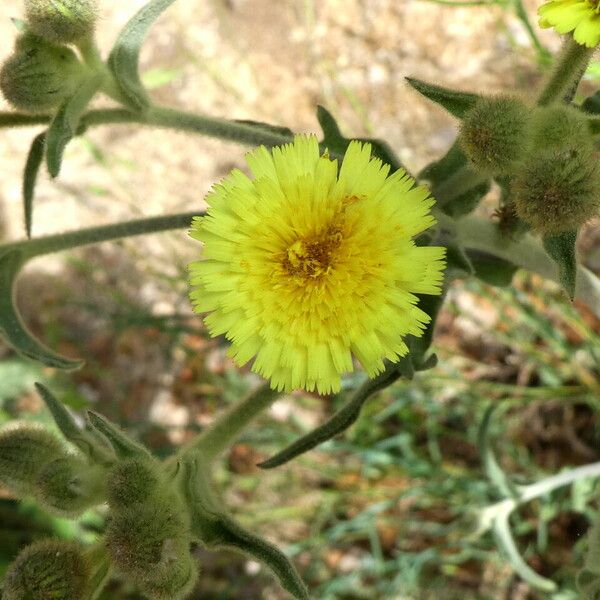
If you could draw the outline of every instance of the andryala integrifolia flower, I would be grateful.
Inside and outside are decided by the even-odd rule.
[[[528,148],[530,132],[530,109],[521,99],[511,96],[481,97],[463,119],[460,129],[459,142],[474,168],[487,175],[501,175],[513,173],[522,160]]]
[[[115,465],[108,474],[107,489],[109,506],[114,510],[125,508],[145,501],[157,491],[161,482],[156,466],[151,460],[135,458],[123,461]]]
[[[40,472],[36,482],[35,493],[40,502],[51,512],[57,515],[71,517],[78,516],[86,510],[104,501],[106,496],[105,469],[99,466],[90,464],[82,458],[74,455],[69,455],[48,463]]]
[[[175,492],[165,491],[149,496],[144,503],[139,503],[117,510],[112,510],[106,533],[106,546],[113,562],[120,571],[138,585],[141,590],[154,600],[171,599],[175,600],[186,596],[194,585],[197,574],[196,565],[190,554],[189,516],[183,502]]]
[[[67,47],[54,45],[37,36],[25,33],[16,43],[14,52],[3,65],[0,71],[0,88],[6,100],[18,110],[33,113],[51,113],[75,90],[84,72],[84,68],[73,51]]]
[[[587,221],[598,214],[600,207],[600,171],[593,150],[587,146],[581,147],[572,146],[558,150],[541,151],[532,155],[526,162],[514,181],[515,206],[518,216],[538,232],[544,234],[556,234],[577,229]]]
[[[7,427],[0,432],[0,482],[18,494],[28,494],[33,492],[39,474],[47,464],[66,455],[65,447],[59,438],[41,426],[29,423],[23,423]]]
[[[27,23],[32,32],[49,41],[60,44],[67,44],[75,42],[93,33],[97,17],[97,0],[25,0],[25,8]]]
[[[87,600],[87,594],[89,575],[89,567],[80,547],[70,542],[55,540],[48,540],[35,543],[25,548],[10,566],[5,576],[2,591],[2,600]]]
[[[554,28],[557,33],[563,34],[571,32],[576,42],[591,48],[597,46],[600,41],[600,2],[596,0],[548,0],[538,9],[539,19],[539,25],[544,28]]]

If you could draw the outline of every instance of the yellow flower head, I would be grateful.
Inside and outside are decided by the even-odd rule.
[[[557,33],[564,34],[572,31],[576,42],[591,48],[597,46],[600,41],[600,0],[549,0],[537,10],[540,18],[539,23],[541,27],[546,28],[553,27]]]
[[[292,143],[269,151],[263,146],[246,155],[253,179],[236,169],[207,195],[208,215],[194,219],[190,236],[204,243],[204,259],[191,264],[192,301],[197,312],[210,312],[205,321],[212,336],[223,334],[232,342],[230,354],[240,366],[254,357],[253,370],[271,381],[271,387],[285,391],[302,388],[327,393],[340,390],[341,374],[354,370],[352,356],[358,359],[371,378],[384,369],[383,358],[394,362],[409,351],[402,338],[408,334],[420,336],[431,318],[416,306],[418,299],[414,294],[439,294],[443,276],[445,248],[438,247],[417,247],[411,238],[436,222],[429,212],[434,200],[401,169],[388,176],[389,167],[371,156],[371,145],[351,142],[338,173],[338,162],[321,153],[315,136],[297,136]]]

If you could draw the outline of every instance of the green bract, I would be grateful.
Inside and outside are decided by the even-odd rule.
[[[518,216],[535,230],[543,234],[555,234],[575,230],[598,213],[600,206],[600,171],[595,157],[591,149],[585,146],[578,148],[574,146],[560,150],[547,150],[533,155],[525,164],[514,182],[515,206]]]
[[[72,50],[68,48],[52,44],[36,36],[26,34],[19,39],[14,52],[3,65],[0,71],[0,88],[7,101],[17,109],[32,113],[52,113],[76,88],[83,73],[83,67]]]
[[[0,430],[0,481],[17,493],[27,494],[32,492],[40,472],[52,461],[65,455],[65,447],[57,437],[42,427],[32,424],[24,423]]]
[[[518,98],[507,96],[480,98],[472,109],[465,114],[461,127],[459,140],[463,150],[477,170],[488,175],[508,174],[513,172],[523,158],[529,139],[529,120],[530,108]]]
[[[25,0],[25,7],[27,24],[34,33],[52,42],[63,44],[75,42],[93,33],[97,16],[97,6],[95,0]]]
[[[42,541],[29,546],[22,551],[10,567],[5,577],[2,596],[3,600],[86,600],[89,572],[87,563],[80,549],[77,545],[62,541]]]
[[[153,493],[157,490],[160,480],[156,471],[150,460],[142,459],[130,459],[117,464],[110,473],[108,479],[108,499],[111,509],[118,509],[128,507],[145,501]]]

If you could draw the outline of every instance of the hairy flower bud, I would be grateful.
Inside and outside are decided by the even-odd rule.
[[[135,458],[118,463],[109,474],[107,483],[108,489],[108,499],[111,509],[115,510],[131,506],[137,503],[143,503],[156,491],[160,484],[160,478],[154,467],[149,460]]]
[[[65,455],[66,451],[61,441],[53,434],[41,426],[28,423],[8,427],[0,432],[0,481],[17,493],[24,494],[31,493],[40,472],[48,463]]]
[[[552,150],[534,155],[527,161],[514,181],[515,206],[518,216],[535,230],[543,234],[556,234],[577,229],[591,218],[598,214],[600,207],[600,171],[592,149],[585,147],[573,147],[561,150]]]
[[[0,71],[0,88],[7,101],[17,109],[32,113],[50,113],[59,106],[62,101],[74,91],[82,75],[84,68],[73,51],[68,48],[51,44],[36,36],[26,34],[18,40],[14,52],[3,65]]]
[[[105,472],[103,468],[95,465],[91,465],[79,457],[70,455],[55,460],[46,465],[40,472],[36,484],[36,495],[49,511],[62,516],[74,517],[105,500]]]
[[[563,104],[557,104],[543,107],[537,107],[532,114],[532,145],[535,150],[549,150],[573,147],[591,146],[593,142],[586,116],[579,109]]]
[[[462,148],[476,169],[487,175],[511,174],[522,160],[526,152],[529,142],[530,108],[518,98],[507,96],[489,98],[481,98],[465,116],[461,124],[459,140]]]
[[[92,34],[94,29],[97,16],[97,6],[95,0],[25,0],[25,7],[27,23],[32,32],[52,42],[62,44],[72,43]]]
[[[116,567],[138,585],[147,595],[156,600],[183,598],[190,590],[196,580],[196,567],[190,556],[190,545],[189,526],[186,509],[179,497],[172,493],[163,497],[149,497],[145,503],[136,504],[113,513],[106,529],[106,542],[107,548]]]
[[[85,600],[89,575],[88,566],[80,548],[76,545],[68,542],[48,540],[35,543],[25,548],[10,566],[6,574],[2,591],[2,600]]]

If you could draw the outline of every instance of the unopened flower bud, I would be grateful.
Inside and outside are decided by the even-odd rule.
[[[487,175],[511,174],[522,160],[526,152],[529,142],[530,108],[518,98],[507,96],[489,98],[481,98],[465,116],[461,124],[459,140],[463,150],[470,160],[474,168]]]
[[[160,484],[160,479],[154,465],[147,459],[130,459],[116,464],[109,474],[107,483],[108,489],[108,499],[110,507],[114,510],[131,506],[135,504],[144,502],[155,493]]]
[[[97,16],[97,6],[95,0],[25,0],[25,7],[27,23],[32,32],[52,42],[62,44],[72,43],[92,34],[94,29]]]
[[[132,580],[150,597],[157,600],[169,598],[175,599],[184,597],[193,585],[196,577],[196,569],[190,555],[190,545],[189,526],[186,509],[179,497],[175,493],[160,497],[149,497],[145,503],[135,505],[113,512],[106,531],[106,545],[113,562],[118,569]]]
[[[73,51],[68,48],[51,44],[36,36],[27,33],[17,41],[14,52],[3,65],[0,71],[0,88],[7,101],[17,109],[32,113],[50,113],[58,107],[62,101],[75,90],[81,78],[84,68]]]
[[[89,575],[88,565],[81,550],[77,545],[63,541],[48,540],[32,544],[24,549],[10,566],[6,574],[2,591],[2,600],[85,600]]]
[[[0,432],[0,481],[18,494],[27,494],[31,492],[41,470],[50,462],[65,455],[66,451],[61,441],[53,434],[41,426],[25,423],[8,427]]]
[[[591,146],[593,142],[586,116],[579,109],[563,104],[556,104],[543,107],[537,107],[532,114],[532,146],[534,150],[559,150],[563,148],[574,147]]]
[[[102,467],[88,464],[85,460],[76,456],[71,455],[55,460],[46,465],[40,472],[36,484],[36,495],[43,505],[51,512],[58,515],[71,517],[78,516],[86,510],[104,501],[105,497],[105,472]]]
[[[535,230],[545,235],[554,234],[576,230],[600,211],[600,171],[592,149],[585,146],[581,148],[573,147],[557,151],[553,150],[536,154],[527,161],[514,181],[515,205],[518,216]]]

